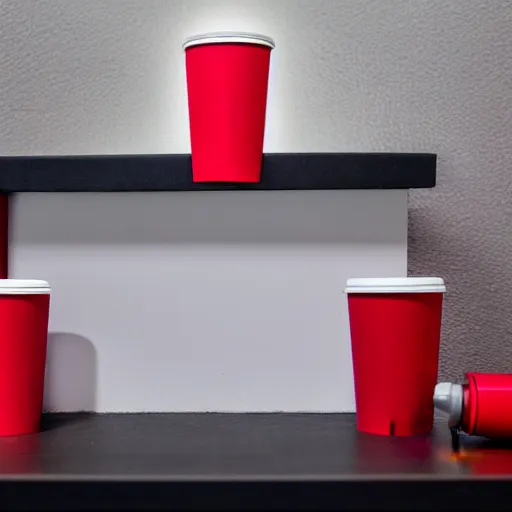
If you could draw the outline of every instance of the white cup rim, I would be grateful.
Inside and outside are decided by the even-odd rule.
[[[346,294],[360,293],[444,293],[446,289],[443,279],[438,277],[388,277],[384,278],[352,278],[347,280],[345,291]]]
[[[51,294],[51,289],[49,283],[43,280],[27,279],[0,279],[0,295],[21,295],[44,294]]]
[[[241,43],[265,46],[274,49],[275,47],[275,43],[273,39],[265,35],[256,33],[244,32],[212,32],[208,33],[195,35],[187,38],[183,44],[183,49],[185,50],[193,46],[212,44]]]

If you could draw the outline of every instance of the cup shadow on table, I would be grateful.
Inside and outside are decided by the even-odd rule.
[[[435,462],[434,457],[434,450],[435,442],[430,435],[422,435],[407,437],[401,437],[377,435],[360,432],[355,432],[354,444],[356,453],[357,471],[363,473],[379,474],[396,473],[432,473]]]
[[[85,337],[73,333],[63,332],[50,332],[48,336],[47,359],[46,365],[43,410],[41,426],[42,431],[53,429],[65,424],[81,421],[90,416],[96,411],[97,379],[97,354],[93,343]]]

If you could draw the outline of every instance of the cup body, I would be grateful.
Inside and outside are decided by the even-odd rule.
[[[357,426],[359,431],[384,435],[407,436],[430,432],[433,425],[433,393],[437,381],[444,284],[440,278],[389,278],[373,280],[368,279],[348,280],[347,287],[356,406]],[[364,286],[353,286],[356,281]],[[395,286],[398,281],[402,286]]]
[[[238,182],[255,183],[260,181],[263,151],[270,57],[273,44],[272,39],[252,34],[233,34],[229,33],[198,36],[185,42],[186,68],[193,177],[193,182]]]
[[[42,409],[47,343],[50,296],[50,287],[45,281],[0,279],[0,436],[8,436],[35,433],[39,431]]]

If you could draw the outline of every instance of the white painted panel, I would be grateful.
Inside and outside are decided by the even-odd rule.
[[[346,300],[341,290],[349,276],[406,275],[407,191],[303,191],[299,192],[249,192],[117,194],[21,194],[12,201],[11,276],[45,278],[52,284],[49,354],[45,403],[50,410],[146,411],[353,411],[353,390]]]

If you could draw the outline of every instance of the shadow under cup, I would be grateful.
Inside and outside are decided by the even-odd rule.
[[[9,436],[34,433],[39,432],[43,398],[50,296],[50,287],[46,281],[32,280],[2,279],[0,283],[0,436]]]
[[[359,431],[383,435],[407,436],[429,433],[433,427],[433,396],[437,380],[443,295],[445,288],[443,280],[439,278],[377,278],[373,279],[348,279],[346,290],[348,301],[355,391],[357,427]]]

